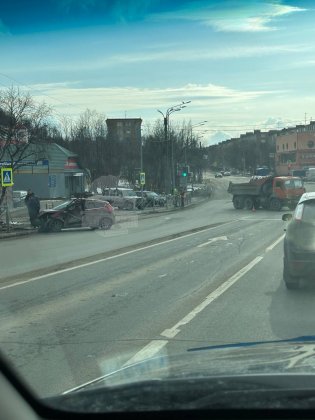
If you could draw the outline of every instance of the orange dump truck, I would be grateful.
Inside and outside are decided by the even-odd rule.
[[[302,179],[298,177],[288,176],[267,176],[265,177],[254,177],[247,183],[229,183],[228,192],[233,195],[233,204],[236,209],[254,209],[261,208],[279,211],[284,207],[289,207],[290,209],[294,209],[301,196],[305,191]]]

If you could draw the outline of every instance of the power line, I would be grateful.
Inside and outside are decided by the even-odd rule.
[[[33,90],[34,92],[34,90],[41,93],[41,96],[43,96],[51,99],[69,107],[74,107],[75,105],[63,101],[58,98],[53,97],[47,94],[43,93],[42,92],[40,89],[32,87],[17,80],[12,77],[0,72],[0,75],[14,82],[22,87],[24,87],[32,91]],[[1,85],[5,87],[9,87],[7,86],[0,82]],[[57,111],[53,111],[57,114],[59,113]],[[84,110],[82,109],[82,112],[86,111]],[[62,116],[64,117],[61,113],[60,116]]]

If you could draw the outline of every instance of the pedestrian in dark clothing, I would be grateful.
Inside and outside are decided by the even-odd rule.
[[[24,200],[24,201],[27,207],[27,205],[28,201],[33,193],[31,189],[28,189],[27,192],[27,194]]]
[[[39,200],[31,190],[28,190],[27,196],[26,197],[24,201],[28,209],[29,216],[31,225],[34,227],[38,226],[37,220],[40,210],[40,202]]]

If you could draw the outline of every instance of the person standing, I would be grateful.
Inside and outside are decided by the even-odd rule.
[[[26,196],[25,200],[24,200],[26,205],[28,209],[29,216],[31,225],[34,227],[38,226],[37,220],[40,210],[40,202],[33,192],[29,189]]]

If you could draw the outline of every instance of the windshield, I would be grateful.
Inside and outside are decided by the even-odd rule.
[[[53,210],[60,210],[64,209],[70,205],[73,201],[71,200],[67,200],[69,201],[66,201],[54,207],[53,206]]]
[[[285,181],[285,188],[288,189],[293,189],[302,188],[303,186],[303,181],[299,179],[293,179],[291,180]]]
[[[123,197],[124,196],[128,196],[132,197],[136,196],[136,192],[132,190],[122,190]]]
[[[312,221],[314,204],[297,205],[303,193],[315,193],[315,98],[315,7],[309,0],[202,1],[84,0],[26,1],[4,0],[0,13],[0,314],[0,349],[38,398],[71,395],[72,390],[108,387],[115,397],[115,385],[136,385],[134,392],[141,396],[140,384],[154,379],[159,387],[175,378],[187,385],[190,378],[212,380],[215,376],[280,375],[285,386],[287,373],[314,374],[312,342],[296,345],[288,339],[315,336],[315,251],[315,233],[310,222],[300,233],[301,215]],[[292,173],[308,174],[303,181]],[[296,236],[301,246],[293,247]],[[304,345],[301,357],[295,354]]]

